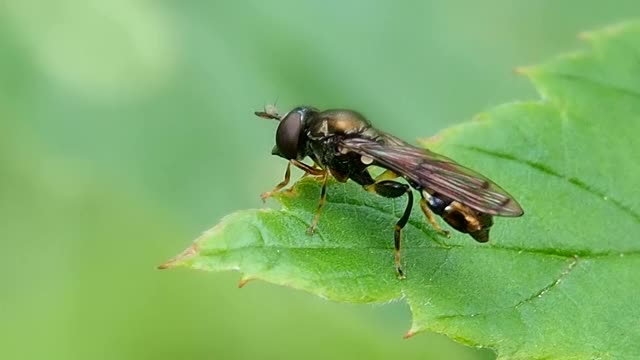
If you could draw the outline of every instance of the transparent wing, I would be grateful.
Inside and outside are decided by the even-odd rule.
[[[371,157],[377,165],[391,170],[409,179],[424,188],[464,204],[478,211],[492,215],[507,216],[519,216],[523,214],[523,210],[513,197],[489,179],[478,173],[461,165],[446,157],[422,148],[418,148],[388,134],[382,134],[378,141],[362,138],[346,138],[340,141],[340,146],[350,151]]]

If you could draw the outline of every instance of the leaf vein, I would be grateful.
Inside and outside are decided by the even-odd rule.
[[[429,231],[430,227],[426,223],[410,219],[407,224],[424,234],[431,239],[436,246],[419,246],[403,247],[403,249],[418,248],[438,248],[447,250],[451,249],[470,248],[481,250],[500,250],[521,253],[538,254],[568,258],[573,258],[576,256],[583,258],[595,258],[625,256],[635,256],[640,255],[640,249],[621,252],[595,252],[587,250],[574,249],[566,250],[554,248],[527,248],[503,246],[493,243],[489,246],[481,244],[477,245],[463,245],[443,242]],[[359,207],[378,212],[383,216],[395,219],[395,215],[383,209],[365,204],[364,202],[360,204],[347,201],[337,201],[335,199],[328,199],[328,204],[355,207]],[[288,211],[286,213],[291,215],[301,222],[308,226],[309,224],[298,216],[294,216],[292,212]],[[319,231],[321,231],[321,227],[318,227]],[[480,148],[479,151],[484,151]]]
[[[585,191],[601,199],[604,199],[612,204],[617,208],[635,220],[636,223],[640,224],[640,214],[625,204],[590,185],[578,178],[565,175],[557,171],[546,165],[536,162],[530,160],[522,159],[510,154],[500,152],[473,146],[459,146],[465,149],[496,158],[508,160],[523,164],[551,176],[562,179],[584,191]]]
[[[535,300],[536,299],[540,299],[544,296],[551,290],[557,287],[574,269],[578,262],[579,258],[576,256],[570,261],[564,271],[559,275],[557,279],[540,290],[536,293],[529,297],[521,301],[513,307],[516,309],[522,306]]]
[[[434,319],[441,320],[460,318],[470,318],[489,315],[496,314],[509,310],[515,310],[538,299],[541,299],[553,289],[555,288],[572,273],[578,263],[579,257],[576,256],[570,260],[564,270],[559,274],[557,278],[542,288],[526,298],[519,301],[516,304],[482,312],[462,314],[453,314],[438,316]]]

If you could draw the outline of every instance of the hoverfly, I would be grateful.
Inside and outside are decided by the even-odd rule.
[[[514,198],[492,181],[444,156],[412,145],[398,138],[374,128],[364,116],[352,110],[338,109],[321,111],[312,107],[300,106],[281,116],[274,107],[266,107],[264,111],[254,113],[260,117],[280,121],[276,134],[276,144],[271,153],[288,160],[284,180],[271,191],[262,194],[263,200],[286,187],[290,180],[291,165],[303,170],[305,174],[320,177],[322,181],[321,195],[317,210],[307,232],[312,235],[315,230],[326,198],[327,181],[330,175],[340,182],[345,182],[350,179],[361,185],[367,190],[388,198],[397,198],[406,194],[408,200],[404,213],[396,223],[394,233],[395,255],[395,268],[400,278],[405,278],[400,259],[401,233],[409,218],[413,205],[413,188],[420,193],[420,206],[427,219],[438,232],[448,237],[449,233],[441,228],[431,212],[440,216],[453,228],[463,233],[467,233],[478,242],[488,242],[489,230],[493,223],[493,216],[517,217],[523,215],[523,210]],[[369,172],[370,165],[386,169],[382,174],[373,179]],[[315,164],[311,165],[302,162],[308,156]],[[407,183],[397,182],[396,178],[403,178]]]

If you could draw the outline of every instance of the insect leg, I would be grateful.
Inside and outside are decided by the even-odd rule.
[[[321,211],[324,205],[326,200],[326,196],[327,184],[329,176],[329,172],[325,171],[323,174],[321,193],[320,201],[318,207],[311,224],[307,230],[307,234],[311,235],[314,233],[320,217]]]
[[[314,163],[314,166],[310,166],[297,160],[293,159],[289,162],[305,172],[305,176],[307,175],[311,175],[316,176],[325,175],[326,171],[323,169],[316,168]]]
[[[302,179],[308,176],[321,176],[324,172],[325,171],[314,162],[314,163],[311,167],[315,173],[316,171],[317,173],[318,174],[314,175],[309,172],[305,171],[305,173],[299,178]]]
[[[369,180],[365,182],[370,184],[362,186],[369,192],[378,193],[376,189],[376,185],[381,182],[395,179],[399,177],[396,173],[390,170],[385,170],[382,174],[378,175],[375,179],[371,179],[367,170],[366,176]],[[403,192],[400,196],[404,194]],[[379,194],[383,196],[385,195]]]
[[[324,175],[326,171],[322,169],[315,166],[310,166],[294,159],[288,163],[286,171],[284,180],[280,183],[272,190],[261,194],[261,200],[265,201],[276,193],[280,191],[287,186],[290,181],[291,170],[290,169],[292,164],[305,172],[301,178],[309,175],[318,176]],[[294,189],[289,189],[283,192],[289,193]]]
[[[423,212],[427,218],[429,222],[437,232],[447,237],[451,237],[449,231],[442,229],[440,225],[437,222],[431,211],[428,206],[426,197],[425,196],[424,191],[421,191],[421,195],[420,206]]]
[[[282,189],[287,186],[290,180],[291,170],[291,163],[288,163],[287,166],[284,177],[283,181],[278,184],[273,190],[266,192],[262,193],[260,196],[264,203],[264,201],[265,201],[274,194],[281,190]]]
[[[396,224],[394,229],[395,261],[395,265],[399,278],[404,279],[405,277],[404,273],[401,267],[401,259],[400,255],[401,243],[401,234],[402,230],[407,224],[413,205],[413,194],[409,186],[395,181],[385,180],[373,184],[373,188],[376,193],[387,198],[397,198],[407,193],[408,198],[407,205],[403,214]]]

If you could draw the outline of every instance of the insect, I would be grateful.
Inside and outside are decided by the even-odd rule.
[[[281,116],[274,107],[267,106],[264,111],[254,113],[260,117],[279,121],[272,154],[289,160],[283,180],[271,191],[262,194],[263,200],[286,187],[290,180],[292,165],[304,171],[306,175],[318,176],[322,182],[319,205],[307,232],[313,235],[327,196],[327,183],[330,175],[340,182],[345,182],[350,179],[363,186],[366,190],[388,198],[396,198],[406,195],[408,199],[404,212],[394,227],[395,268],[399,278],[404,278],[400,255],[402,229],[406,225],[413,207],[413,188],[420,193],[420,208],[436,231],[448,237],[449,233],[441,228],[434,218],[433,212],[459,232],[466,233],[479,242],[487,242],[489,238],[489,229],[493,224],[493,216],[517,217],[523,215],[523,210],[514,198],[492,181],[446,157],[423,148],[419,148],[385,132],[375,129],[363,115],[352,110],[338,109],[321,111],[313,107],[299,106]],[[383,168],[384,172],[375,178],[368,171],[371,166]],[[302,162],[307,156],[313,161],[313,166]],[[396,178],[403,178],[407,183],[399,182]]]

